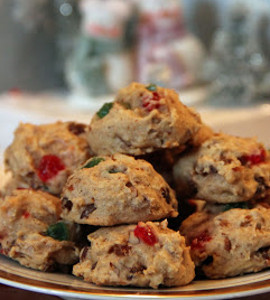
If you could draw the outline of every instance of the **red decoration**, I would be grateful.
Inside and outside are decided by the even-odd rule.
[[[28,218],[30,217],[30,213],[27,211],[26,210],[23,214],[23,218],[27,219]]]
[[[54,177],[58,174],[58,172],[65,169],[65,165],[64,164],[59,157],[58,157],[54,155],[46,155],[44,156],[43,156],[38,167],[38,175],[41,180],[41,181],[46,182],[50,179]]]
[[[152,95],[147,94],[142,97],[142,106],[147,109],[150,113],[153,109],[158,109],[160,106],[159,100],[161,99],[160,95],[156,92],[153,92]]]
[[[265,162],[266,157],[266,153],[265,149],[260,149],[259,153],[257,154],[245,155],[239,158],[239,159],[243,165],[249,164],[250,165],[255,165],[260,163]]]
[[[203,250],[205,246],[205,244],[211,240],[212,238],[207,231],[203,231],[203,232],[193,239],[191,243],[191,249],[196,250]]]
[[[145,243],[151,246],[152,246],[158,242],[158,239],[150,226],[146,225],[141,225],[143,224],[139,223],[134,230],[134,235]]]

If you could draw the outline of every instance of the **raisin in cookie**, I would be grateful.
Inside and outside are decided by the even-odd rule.
[[[21,123],[15,132],[13,143],[5,150],[5,165],[7,170],[11,171],[13,176],[17,182],[19,187],[31,187],[35,189],[41,188],[54,194],[60,194],[63,186],[67,178],[75,168],[90,157],[90,152],[88,144],[84,135],[85,125],[73,122],[57,122],[52,124],[40,125],[25,124]]]
[[[121,154],[116,154],[111,156],[106,156],[94,157],[87,161],[83,167],[76,170],[69,178],[63,190],[62,197],[63,219],[75,222],[81,224],[108,226],[119,224],[124,224],[137,223],[138,221],[155,220],[170,216],[177,216],[177,201],[173,191],[161,176],[153,169],[152,165],[145,161]]]
[[[36,191],[29,189],[24,189],[20,190],[15,190],[11,196],[7,196],[0,204],[0,241],[1,253],[17,261],[24,266],[43,271],[52,270],[58,265],[69,265],[77,262],[79,251],[73,242],[67,239],[72,239],[71,233],[74,229],[73,225],[68,225],[67,223],[59,222],[61,210],[61,204],[60,199],[41,191]]]
[[[152,85],[145,85],[137,83],[133,83],[127,87],[120,90],[117,95],[113,103],[106,103],[97,113],[92,119],[87,136],[93,152],[97,155],[105,155],[117,153],[136,155],[141,155],[152,152],[159,149],[179,147],[184,145],[189,142],[200,128],[202,124],[199,116],[180,102],[178,95],[175,91]]]
[[[140,222],[136,225],[124,225],[111,228],[101,228],[87,237],[91,243],[91,247],[86,247],[81,251],[80,262],[73,267],[73,274],[82,277],[85,281],[92,282],[99,285],[120,286],[133,286],[157,288],[161,285],[166,286],[175,286],[187,284],[193,280],[194,276],[194,265],[190,257],[189,248],[186,247],[184,238],[179,233],[167,228],[167,222],[163,221],[162,223]]]
[[[198,148],[180,157],[174,168],[174,176],[177,190],[180,194],[189,191],[197,198],[212,202],[225,203],[247,201],[253,198],[261,198],[267,195],[270,185],[270,170],[269,155],[264,146],[252,138],[243,138],[222,134],[215,134],[212,138],[208,139]]]
[[[191,256],[195,263],[203,272],[209,278],[224,278],[252,272],[257,272],[270,266],[270,205],[263,202],[255,205],[245,202],[219,205],[215,204],[208,205],[201,211],[194,213],[183,222],[180,228],[181,234],[185,236],[187,244],[191,246]]]

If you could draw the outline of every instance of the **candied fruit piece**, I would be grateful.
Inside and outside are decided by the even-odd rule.
[[[196,237],[192,240],[191,245],[191,249],[195,250],[195,249],[199,250],[203,250],[205,246],[205,244],[211,240],[212,238],[207,231],[204,231],[201,233]]]
[[[97,113],[97,114],[100,119],[105,117],[110,111],[113,106],[113,103],[111,102],[107,103],[105,103],[100,109]]]
[[[100,157],[93,157],[92,159],[85,164],[82,168],[91,168],[99,164],[100,162],[105,161],[105,159]]]
[[[58,174],[58,172],[65,169],[65,165],[64,164],[59,157],[58,157],[54,155],[47,155],[43,156],[38,167],[38,175],[42,182],[46,182],[50,179],[54,177]]]
[[[145,88],[148,89],[150,91],[156,91],[157,89],[157,88],[156,84],[150,84]]]
[[[140,221],[134,230],[134,235],[145,243],[151,246],[152,246],[158,242],[158,238],[157,237],[150,226],[142,224]]]
[[[25,211],[22,216],[24,216],[22,217],[26,219],[30,217],[30,213],[27,211]]]
[[[160,95],[155,91],[151,93],[153,94],[152,95],[147,94],[142,97],[142,105],[146,110],[150,112],[155,109],[158,109],[160,106],[159,100],[161,99]]]
[[[46,233],[46,235],[51,237],[56,240],[62,241],[70,239],[69,238],[69,231],[67,225],[63,222],[58,222],[58,223],[50,225],[47,230]]]
[[[235,203],[228,203],[224,205],[223,211],[227,211],[228,210],[237,208],[244,209],[249,209],[249,206],[247,202],[237,202]]]
[[[265,149],[260,149],[258,154],[244,155],[239,158],[240,162],[241,160],[242,165],[247,165],[245,164],[254,165],[264,162],[265,162],[266,157],[266,153]]]

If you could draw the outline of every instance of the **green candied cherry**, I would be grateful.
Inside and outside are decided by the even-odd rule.
[[[248,203],[244,202],[238,202],[236,203],[228,203],[224,205],[223,211],[227,211],[231,209],[237,208],[244,209],[249,209]]]
[[[93,157],[92,159],[85,164],[82,168],[91,168],[99,164],[100,162],[105,161],[105,159],[100,157]]]
[[[46,233],[46,235],[51,237],[56,240],[62,241],[70,239],[69,238],[69,232],[67,224],[63,222],[58,222],[58,223],[50,225],[47,230]]]
[[[100,118],[102,118],[106,116],[110,111],[113,106],[113,102],[108,102],[110,103],[105,103],[100,109],[97,113],[97,116]]]
[[[152,92],[157,91],[157,85],[152,83],[147,86],[146,87],[147,90],[152,91]]]

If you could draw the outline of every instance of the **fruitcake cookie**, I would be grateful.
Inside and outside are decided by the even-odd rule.
[[[224,278],[252,272],[257,272],[263,269],[270,267],[270,205],[264,202],[255,205],[248,209],[251,204],[246,202],[236,203],[220,205],[214,204],[208,205],[201,211],[194,213],[183,222],[180,228],[181,234],[185,236],[187,244],[191,246],[191,256],[195,263],[204,273],[209,278]]]
[[[11,196],[7,196],[0,204],[0,245],[1,253],[17,261],[24,266],[43,271],[52,270],[58,265],[69,265],[77,262],[79,251],[73,242],[69,240],[77,233],[72,233],[76,228],[63,222],[59,222],[61,210],[61,204],[60,199],[53,196],[45,192],[28,189],[16,190]]]
[[[179,193],[186,191],[190,191],[190,196],[212,202],[225,203],[247,201],[254,198],[261,198],[267,195],[270,185],[270,169],[269,154],[263,145],[252,138],[243,138],[222,134],[214,134],[213,138],[208,139],[198,148],[182,156],[174,167],[174,175],[176,188]]]
[[[161,176],[153,169],[152,165],[145,161],[121,154],[116,154],[111,156],[106,156],[94,157],[87,161],[83,167],[78,169],[69,177],[62,194],[62,206],[63,210],[62,215],[63,219],[75,222],[81,224],[108,226],[119,224],[126,224],[137,223],[138,221],[157,220],[170,216],[174,217],[178,215],[177,210],[177,201],[173,191]]]
[[[185,244],[185,240],[179,233],[167,228],[167,222],[166,220],[161,223],[144,222],[139,222],[138,225],[124,225],[111,228],[102,228],[87,236],[92,246],[83,248],[80,255],[80,262],[73,267],[73,275],[82,277],[85,281],[92,282],[99,285],[120,286],[133,286],[157,288],[161,285],[166,286],[174,286],[185,285],[192,281],[195,275],[194,270],[194,264],[190,258],[189,249]]]
[[[13,143],[5,150],[5,165],[7,170],[12,172],[13,176],[18,183],[18,187],[31,187],[35,189],[41,188],[54,194],[60,194],[62,188],[65,183],[67,178],[76,167],[85,161],[90,157],[90,150],[84,134],[86,125],[73,122],[57,122],[52,124],[40,125],[25,124],[21,123],[15,132]]]
[[[105,155],[117,153],[136,155],[141,155],[152,152],[159,149],[179,147],[184,145],[189,142],[200,128],[202,124],[199,116],[180,102],[178,94],[172,90],[159,87],[155,85],[145,85],[137,83],[133,83],[127,87],[120,90],[117,95],[113,103],[106,103],[97,113],[92,119],[87,136],[91,148],[96,155]]]

